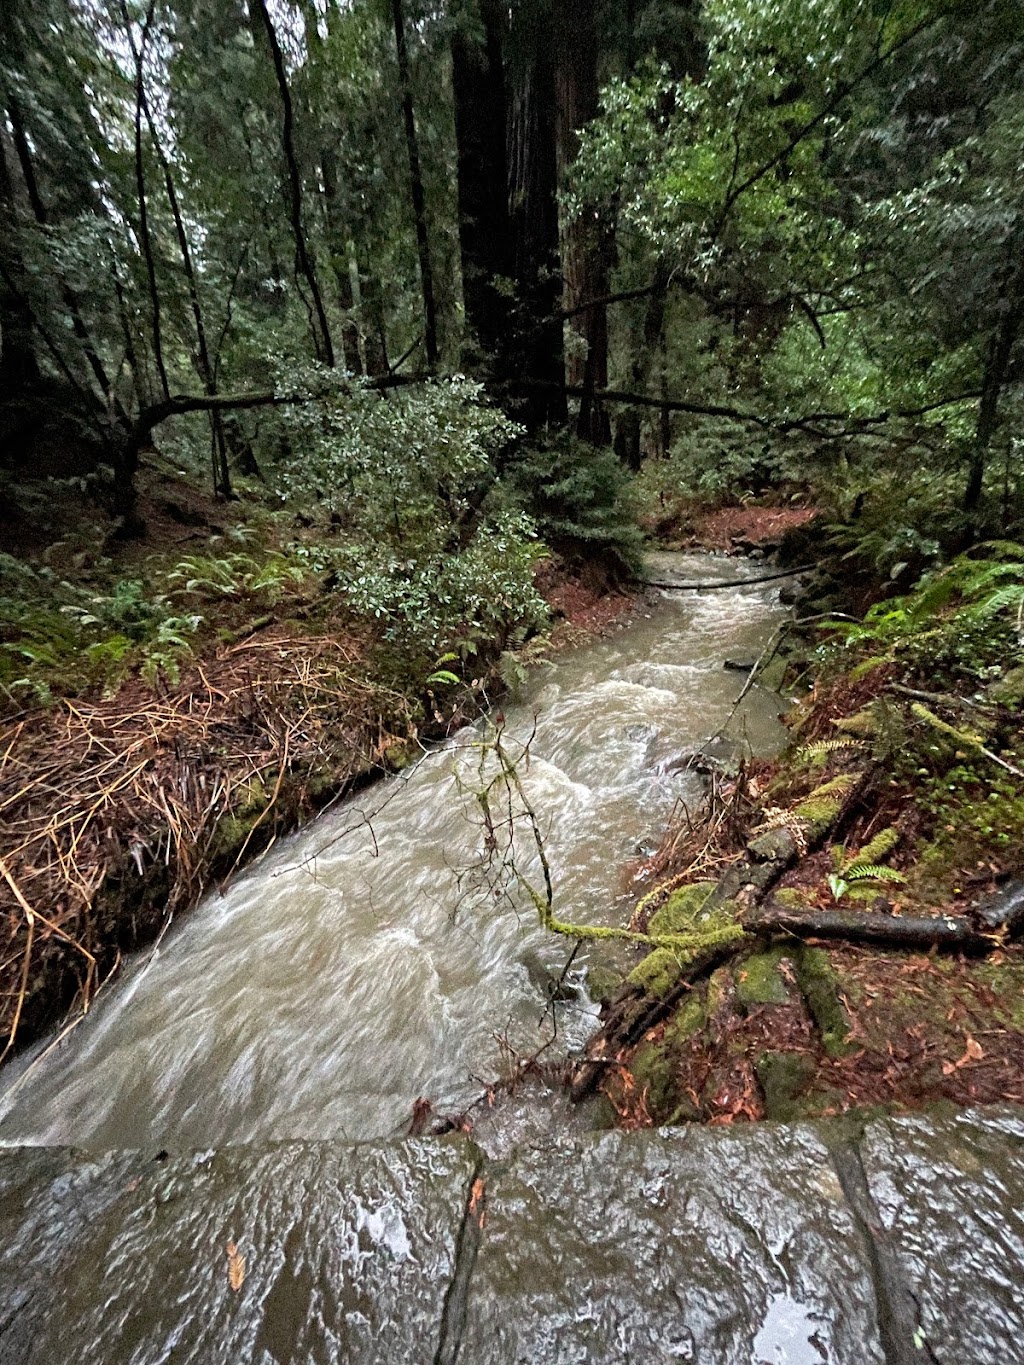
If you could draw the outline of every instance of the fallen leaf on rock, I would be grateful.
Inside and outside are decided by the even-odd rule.
[[[226,1253],[228,1265],[228,1280],[231,1290],[237,1293],[241,1288],[245,1278],[246,1270],[246,1258],[240,1253],[235,1241],[228,1241],[226,1249]]]

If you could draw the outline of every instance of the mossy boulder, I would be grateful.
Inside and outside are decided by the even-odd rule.
[[[821,1037],[823,1047],[828,1056],[838,1058],[850,1051],[850,1022],[841,998],[839,980],[833,968],[828,954],[825,950],[805,947],[796,958],[797,979],[802,994]]]
[[[625,978],[624,973],[604,964],[594,963],[587,967],[587,990],[593,1002],[603,1004],[615,997]]]
[[[651,952],[629,973],[628,980],[630,984],[638,988],[651,998],[660,999],[669,993],[678,979],[683,963],[678,953],[670,949],[662,948]]]
[[[651,915],[648,925],[648,934],[657,937],[665,935],[687,933],[700,924],[710,922],[711,914],[703,915],[702,910],[715,886],[715,882],[701,882],[682,887],[673,892],[662,906]]]
[[[630,1069],[639,1088],[645,1095],[647,1111],[656,1123],[662,1122],[677,1108],[675,1072],[670,1051],[663,1042],[646,1041],[638,1047],[631,1060]]]
[[[696,989],[686,996],[674,1014],[672,1019],[666,1028],[664,1037],[666,1046],[677,1050],[686,1045],[705,1024],[707,1015],[703,995]]]
[[[789,1121],[801,1116],[803,1111],[798,1099],[809,1087],[817,1071],[817,1065],[813,1057],[808,1054],[782,1051],[765,1051],[756,1061],[755,1070],[764,1095],[766,1118],[779,1121]]]
[[[654,948],[627,976],[629,983],[654,999],[663,998],[673,988],[686,965],[707,948],[743,938],[743,930],[738,921],[738,906],[731,900],[705,908],[717,884],[702,882],[678,889],[651,917],[648,924],[648,934],[655,938],[674,938],[675,942]]]
[[[785,948],[775,948],[764,952],[750,955],[734,971],[737,999],[747,1009],[761,1005],[780,1005],[790,1003],[790,992],[783,974],[782,964],[788,954]]]

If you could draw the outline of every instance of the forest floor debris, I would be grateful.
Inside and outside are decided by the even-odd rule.
[[[679,907],[730,904],[747,937],[729,957],[653,968],[649,955],[604,1005],[604,1022],[573,1082],[580,1096],[598,1079],[613,1122],[626,1127],[689,1121],[716,1123],[831,1115],[854,1109],[906,1109],[937,1103],[1024,1102],[1024,952],[1017,888],[1024,877],[1023,678],[1015,632],[1022,564],[1014,547],[993,545],[935,575],[910,596],[879,604],[862,623],[811,636],[803,658],[812,657],[819,680],[787,716],[794,744],[779,760],[747,762],[735,775],[714,773],[703,819],[681,812],[653,856],[634,871],[641,894],[632,921],[639,928]],[[863,929],[879,936],[877,944],[856,943]]]

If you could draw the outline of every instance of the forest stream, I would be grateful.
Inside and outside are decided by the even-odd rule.
[[[403,773],[345,800],[270,853],[172,928],[158,948],[140,954],[63,1044],[29,1053],[9,1072],[0,1129],[5,1144],[71,1144],[96,1148],[205,1147],[284,1139],[373,1139],[404,1134],[417,1100],[428,1099],[439,1113],[459,1113],[500,1070],[499,1038],[520,1052],[535,1049],[547,1035],[545,976],[559,977],[573,944],[540,928],[532,904],[497,903],[468,871],[480,859],[483,833],[473,787],[481,731],[471,727]],[[755,657],[781,615],[777,582],[743,587],[760,566],[701,554],[659,553],[648,562],[653,578],[680,582],[735,581],[735,587],[709,592],[660,592],[610,637],[561,655],[534,671],[520,700],[505,713],[507,743],[530,741],[521,776],[542,828],[559,914],[577,923],[622,924],[630,913],[623,872],[630,860],[657,842],[676,802],[700,803],[703,780],[686,766],[686,755],[725,723],[744,679],[723,666],[726,658]],[[730,735],[759,753],[773,752],[784,740],[779,697],[757,686],[730,723]],[[597,1010],[586,993],[586,957],[578,956],[568,977],[576,998],[558,1005],[559,1049],[578,1047],[595,1027]]]

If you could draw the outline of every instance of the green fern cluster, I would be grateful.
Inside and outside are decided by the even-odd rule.
[[[262,595],[270,603],[278,602],[286,589],[300,586],[308,576],[305,566],[278,552],[274,552],[262,558],[236,551],[219,557],[211,554],[185,556],[167,575],[168,582],[177,585],[180,592],[187,595],[211,598],[237,598]]]
[[[902,873],[886,865],[882,860],[892,852],[901,838],[900,830],[890,826],[881,831],[859,850],[851,854],[840,846],[835,846],[831,851],[835,870],[827,879],[835,901],[847,896],[852,899],[872,899],[878,894],[879,884],[904,884],[906,880]]]
[[[1002,667],[1008,656],[1024,647],[1024,546],[1008,541],[990,541],[924,578],[914,592],[875,604],[860,622],[833,622],[828,628],[844,647],[844,666],[848,666],[850,650],[861,656],[850,672],[854,680],[882,665],[898,662],[934,676],[965,676],[984,679],[993,667]]]

